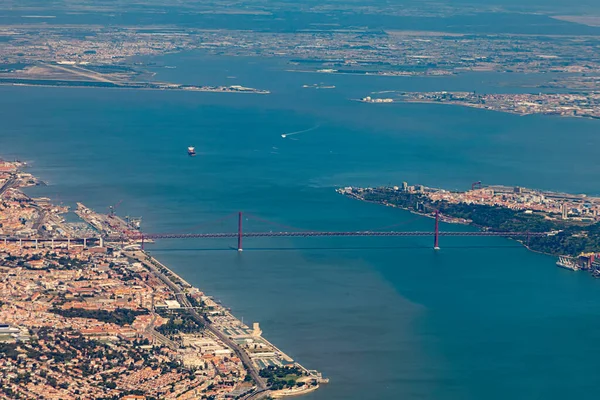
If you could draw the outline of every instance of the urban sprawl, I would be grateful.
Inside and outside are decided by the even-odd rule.
[[[140,249],[135,236],[140,220],[118,218],[111,209],[110,214],[98,214],[80,204],[76,213],[86,222],[68,223],[63,216],[69,208],[53,205],[48,198],[31,198],[20,189],[40,183],[35,177],[25,172],[20,162],[0,162],[0,398],[23,399],[205,399],[282,397],[310,392],[326,381],[317,371],[308,371],[264,338],[258,322],[249,327],[233,316],[229,310]]]
[[[481,229],[495,232],[515,233],[515,237],[532,250],[559,256],[558,265],[572,270],[591,269],[594,276],[600,276],[600,197],[595,197],[529,189],[521,187],[493,186],[482,186],[481,182],[473,183],[471,189],[466,191],[452,191],[428,187],[421,185],[408,185],[405,181],[401,186],[366,188],[349,187],[338,189],[339,193],[352,198],[400,208],[427,215],[441,213],[443,221],[473,225]],[[535,232],[541,234],[535,237],[517,238],[516,233]]]

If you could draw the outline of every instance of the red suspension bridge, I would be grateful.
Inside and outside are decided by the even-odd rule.
[[[440,248],[439,243],[440,237],[494,237],[521,238],[528,242],[531,237],[549,236],[553,232],[509,232],[487,231],[440,231],[441,213],[435,212],[434,227],[433,231],[408,231],[386,230],[413,221],[412,219],[395,225],[373,230],[353,231],[323,231],[301,230],[262,219],[251,214],[245,214],[237,212],[211,222],[202,224],[206,227],[237,217],[237,231],[229,232],[181,233],[145,233],[137,231],[126,231],[116,235],[101,234],[100,237],[72,238],[22,238],[8,237],[0,238],[4,243],[11,242],[17,242],[21,245],[25,242],[34,242],[36,247],[41,243],[51,242],[53,248],[55,242],[71,244],[83,244],[84,248],[90,243],[98,244],[102,247],[105,241],[119,242],[134,241],[140,242],[143,250],[145,242],[161,239],[212,239],[228,238],[237,239],[237,251],[243,251],[243,238],[285,237],[289,238],[308,237],[433,237],[433,246],[436,250]],[[275,225],[280,229],[286,229],[275,231],[243,231],[243,225],[244,217],[268,224]],[[192,231],[198,227],[188,229]],[[422,217],[417,216],[414,219]]]
[[[290,238],[297,237],[433,237],[433,249],[439,249],[439,238],[452,236],[459,237],[501,237],[514,238],[519,237],[528,239],[532,237],[547,236],[551,234],[547,232],[509,232],[487,231],[440,231],[439,227],[440,217],[440,212],[435,212],[435,222],[433,231],[381,231],[377,230],[357,231],[306,231],[291,229],[286,231],[246,232],[243,229],[243,224],[244,214],[240,211],[237,215],[238,228],[236,232],[212,233],[165,233],[161,234],[145,233],[140,233],[132,238],[140,241],[143,249],[145,241],[159,239],[215,238],[237,238],[237,251],[243,251],[243,238],[284,237]],[[270,222],[253,216],[253,218],[268,223]]]

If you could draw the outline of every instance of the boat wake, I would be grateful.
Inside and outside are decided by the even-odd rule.
[[[318,129],[320,126],[320,124],[317,125],[312,127],[311,128],[299,131],[287,133],[282,134],[281,137],[284,138],[285,138],[289,136],[305,133]]]

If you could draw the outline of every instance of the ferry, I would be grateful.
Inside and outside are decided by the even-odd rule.
[[[563,268],[568,269],[573,271],[577,271],[580,269],[571,257],[564,256],[560,256],[558,261],[556,263],[557,266]]]
[[[195,148],[190,146],[189,148],[188,146],[188,155],[191,156],[195,156],[196,154]]]

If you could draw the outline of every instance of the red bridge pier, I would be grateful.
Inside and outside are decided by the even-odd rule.
[[[435,215],[435,223],[434,242],[434,250],[440,250],[439,243],[439,210],[436,210]]]
[[[242,226],[243,216],[241,210],[238,214],[238,234],[237,239],[238,237],[238,242],[237,251],[239,252],[243,251],[242,245],[242,241],[243,233]]]

